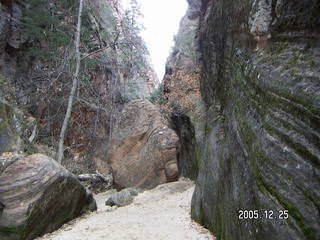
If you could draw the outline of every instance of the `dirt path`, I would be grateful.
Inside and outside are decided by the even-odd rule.
[[[136,240],[215,240],[208,231],[197,224],[190,219],[190,204],[194,186],[191,181],[183,181],[161,185],[154,189],[140,194],[135,198],[133,204],[125,207],[117,208],[105,207],[104,203],[107,197],[107,193],[97,195],[96,198],[98,205],[98,211],[95,213],[88,214],[65,225],[57,231],[38,239],[39,240]]]

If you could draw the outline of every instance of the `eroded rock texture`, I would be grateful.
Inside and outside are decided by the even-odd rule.
[[[301,239],[320,239],[320,217],[319,213],[320,186],[319,182],[320,138],[320,5],[320,1],[309,1],[225,0],[221,1],[205,0],[201,1],[193,0],[190,4],[202,4],[199,30],[196,40],[200,44],[201,58],[201,94],[206,104],[205,125],[203,130],[205,134],[203,142],[199,138],[195,138],[200,148],[200,167],[195,191],[192,202],[192,217],[212,231],[218,239],[228,240]],[[239,210],[260,210],[261,220],[239,220]],[[289,219],[280,220],[279,210],[286,210],[289,214]],[[264,210],[272,210],[274,219],[265,219]],[[170,75],[175,75],[179,69],[171,69]],[[195,136],[199,135],[200,127],[195,127]],[[184,145],[195,146],[190,142],[184,141]],[[180,121],[180,129],[185,129]]]
[[[108,159],[113,170],[114,182],[120,188],[130,187],[151,188],[163,183],[176,180],[178,176],[177,161],[176,157],[177,153],[176,150],[178,139],[173,130],[169,129],[166,121],[159,111],[156,106],[147,101],[137,100],[128,103],[122,111],[114,127],[113,132],[112,140],[110,144],[108,155]]]
[[[200,56],[197,39],[201,12],[201,1],[189,1],[188,9],[185,15],[181,20],[179,30],[175,38],[175,45],[166,63],[166,70],[163,82],[163,91],[164,95],[161,106],[165,111],[170,112],[172,125],[180,140],[178,160],[179,175],[185,177],[195,179],[198,175],[200,160],[200,147],[203,141],[205,127],[205,103],[202,99],[200,91],[201,63],[199,60]]]
[[[91,193],[88,193],[85,189],[75,177],[52,159],[42,154],[37,154],[17,159],[7,166],[0,176],[0,205],[2,209],[0,212],[0,239],[5,240],[11,240],[32,239],[38,236],[55,230],[67,222],[87,211],[96,209],[96,204]]]

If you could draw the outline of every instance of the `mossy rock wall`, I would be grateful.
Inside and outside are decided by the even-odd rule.
[[[208,227],[219,240],[309,239],[315,240],[320,238],[319,212],[320,202],[319,166],[320,160],[320,74],[319,70],[320,56],[319,40],[309,36],[319,36],[319,22],[309,20],[319,15],[313,11],[318,7],[318,1],[299,1],[300,13],[306,15],[305,19],[296,12],[298,5],[293,5],[288,1],[269,1],[255,1],[225,0],[223,1],[203,1],[203,13],[199,38],[202,52],[203,72],[201,81],[202,95],[208,105],[206,141],[195,191],[192,201],[192,216],[195,220]],[[276,25],[269,25],[265,33],[270,34],[264,42],[250,31],[250,21],[253,17],[254,5],[260,2],[271,3],[270,16],[277,20]],[[259,210],[259,219],[239,219],[239,210]],[[288,211],[288,219],[281,219],[281,211]],[[266,218],[265,210],[273,212],[273,219]],[[288,21],[290,13],[292,22]]]

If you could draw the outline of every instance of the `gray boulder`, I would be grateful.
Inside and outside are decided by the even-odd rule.
[[[6,166],[0,176],[0,194],[2,213],[0,216],[0,240],[29,240],[57,229],[65,223],[75,218],[89,210],[92,211],[96,210],[96,204],[91,193],[87,191],[73,175],[52,159],[42,154],[35,154],[30,156],[21,158]]]
[[[129,191],[132,196],[136,196],[143,191],[141,189],[133,188],[128,188],[125,190]]]
[[[117,192],[115,193],[110,196],[105,203],[105,205],[112,206],[116,206],[120,207],[128,205],[132,203],[133,201],[134,196],[137,196],[140,191],[140,190],[132,188],[128,188],[126,189],[121,190],[123,191]]]

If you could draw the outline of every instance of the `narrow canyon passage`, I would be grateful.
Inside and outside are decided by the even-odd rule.
[[[263,240],[320,240],[320,0],[121,0],[0,0],[0,240]],[[152,30],[148,34],[144,31],[143,14],[146,29]],[[167,44],[163,39],[164,35],[169,36]]]
[[[152,190],[147,190],[137,196],[132,204],[124,207],[117,208],[105,206],[105,201],[109,193],[101,193],[95,196],[98,206],[97,212],[87,214],[66,224],[61,229],[36,240],[107,240],[165,240],[212,240],[216,239],[207,230],[191,220],[190,215],[191,198],[194,190],[194,183],[188,180],[181,180],[181,181],[161,185]]]

